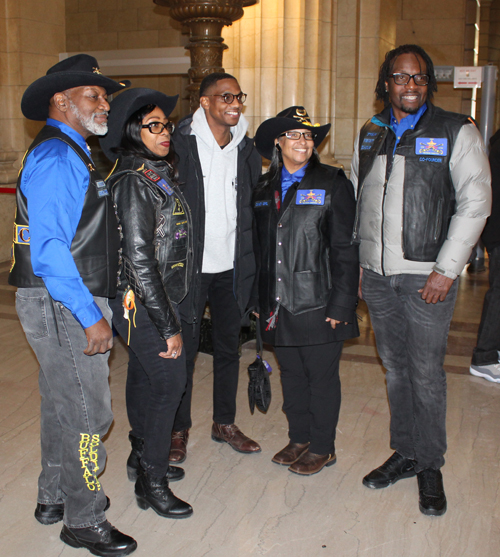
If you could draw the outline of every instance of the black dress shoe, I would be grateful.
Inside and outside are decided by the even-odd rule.
[[[442,474],[440,470],[429,469],[425,469],[417,473],[418,484],[419,488],[419,507],[421,512],[426,515],[435,516],[441,516],[447,511],[447,502],[444,490]]]
[[[185,518],[193,515],[193,510],[191,506],[174,495],[168,486],[168,480],[166,476],[159,478],[149,475],[146,471],[138,477],[135,486],[135,492],[138,506],[142,509],[146,510],[151,507],[156,513],[163,517],[174,518]]]
[[[34,515],[37,521],[44,525],[51,525],[61,521],[64,515],[64,503],[56,504],[47,504],[37,503],[36,509]],[[104,511],[108,510],[110,506],[110,499],[106,497],[107,502]]]
[[[75,548],[85,548],[94,555],[105,557],[119,557],[131,554],[137,547],[137,542],[131,537],[122,533],[112,526],[108,521],[87,528],[70,528],[64,525],[59,538],[65,543]]]
[[[395,483],[400,479],[412,477],[416,475],[416,473],[414,469],[416,462],[403,456],[396,452],[386,461],[386,462],[371,472],[363,478],[363,484],[367,487],[374,489],[378,489],[387,487]]]

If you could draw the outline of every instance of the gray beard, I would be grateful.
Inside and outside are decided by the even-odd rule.
[[[95,122],[95,116],[103,114],[107,114],[107,112],[105,111],[98,113],[94,113],[88,118],[83,116],[76,105],[69,99],[70,108],[73,114],[77,119],[80,124],[85,129],[93,135],[102,136],[106,134],[108,130],[108,126],[107,123],[103,124],[99,124]]]

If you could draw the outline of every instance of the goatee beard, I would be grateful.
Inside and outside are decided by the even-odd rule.
[[[89,132],[94,135],[101,136],[105,135],[108,131],[108,127],[107,123],[99,124],[95,122],[95,117],[101,115],[106,114],[107,116],[108,112],[104,111],[97,113],[93,113],[90,117],[86,117],[82,115],[77,106],[69,98],[69,104],[72,112],[77,119],[80,124]]]

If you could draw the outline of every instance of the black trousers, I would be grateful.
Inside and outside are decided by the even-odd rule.
[[[131,433],[138,438],[143,438],[145,442],[141,465],[154,476],[162,477],[167,473],[172,429],[176,412],[186,385],[186,357],[184,348],[181,355],[175,359],[163,359],[157,354],[168,349],[166,341],[161,338],[142,304],[136,300],[137,310],[135,317],[136,328],[131,324],[130,332],[129,359],[126,388],[126,402],[128,418],[132,428]],[[124,318],[120,292],[117,297],[109,302],[113,313],[113,324],[126,343],[129,332],[129,321]],[[132,321],[134,316],[131,310],[129,317]]]
[[[284,401],[283,406],[289,425],[289,436],[291,443],[310,443],[309,452],[322,455],[335,453],[335,439],[341,400],[341,387],[339,375],[339,364],[343,343],[339,341],[325,344],[306,346],[276,346],[275,351],[280,367]]]
[[[182,320],[183,337],[187,360],[187,385],[174,422],[174,430],[178,432],[192,427],[191,412],[191,406],[193,382],[194,362],[198,350],[200,335],[200,324],[207,298],[209,303],[212,325],[212,337],[214,353],[213,364],[213,420],[220,424],[230,424],[234,423],[236,411],[236,397],[238,384],[239,366],[239,337],[241,325],[241,315],[233,291],[233,269],[221,273],[211,274],[202,274],[200,294],[197,310],[197,323],[192,325]]]

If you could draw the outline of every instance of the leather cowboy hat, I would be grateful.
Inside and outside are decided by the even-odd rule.
[[[154,105],[159,107],[164,113],[167,118],[176,106],[178,95],[170,96],[155,90],[147,88],[132,88],[117,96],[110,104],[110,112],[108,118],[108,131],[106,135],[100,138],[100,144],[103,151],[107,158],[113,163],[119,156],[114,153],[112,149],[120,146],[124,127],[130,116],[143,107],[149,105]]]
[[[48,118],[50,100],[54,94],[76,87],[97,85],[104,88],[109,95],[130,86],[129,80],[118,82],[101,74],[97,60],[92,56],[85,54],[77,54],[61,61],[50,68],[45,75],[35,81],[26,89],[21,102],[21,109],[26,118],[34,120],[43,121]]]
[[[301,106],[292,106],[278,113],[276,117],[270,118],[262,123],[257,130],[255,136],[255,145],[258,152],[264,157],[270,160],[272,158],[274,146],[274,140],[284,132],[296,129],[305,129],[313,132],[317,134],[314,144],[316,148],[321,144],[330,130],[331,124],[320,125],[318,124],[312,124],[309,116],[305,108]]]

